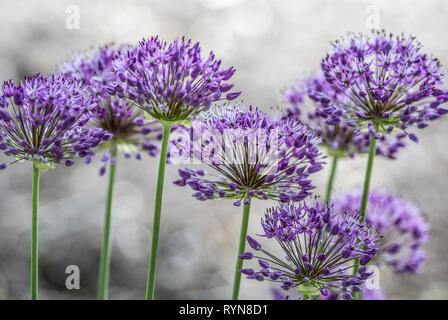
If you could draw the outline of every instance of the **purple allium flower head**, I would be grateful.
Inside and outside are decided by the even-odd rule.
[[[270,263],[270,268],[255,272],[273,281],[282,283],[282,289],[296,288],[301,294],[315,295],[346,292],[350,296],[350,288],[361,285],[372,274],[367,272],[365,268],[360,268],[357,274],[353,275],[354,262],[357,258],[361,258],[361,264],[365,265],[374,257],[379,245],[379,234],[367,224],[361,221],[357,212],[352,212],[341,215],[326,204],[322,205],[317,202],[310,206],[304,201],[295,206],[290,204],[283,204],[268,210],[261,222],[264,232],[263,236],[269,239],[275,239],[289,259],[279,258],[274,254],[261,248],[254,253],[253,258],[261,259]],[[273,277],[276,272],[281,272],[280,277]]]
[[[15,158],[15,162],[25,160],[33,161],[41,171],[53,167],[55,163],[63,163],[69,166],[73,164],[72,159],[76,157],[85,157],[93,153],[92,149],[102,142],[111,139],[111,134],[99,128],[84,128],[92,115],[92,111],[95,107],[95,102],[85,94],[85,86],[75,79],[59,74],[46,77],[39,75],[27,78],[19,83],[12,81],[5,82],[2,87],[2,94],[0,98],[0,147],[5,154]]]
[[[395,272],[404,273],[414,273],[419,271],[426,259],[426,254],[420,247],[429,240],[430,232],[430,227],[420,209],[412,203],[404,201],[401,197],[397,196],[385,191],[373,190],[369,193],[368,206],[368,210],[366,213],[366,221],[373,227],[377,229],[382,236],[378,253],[374,260],[378,262],[384,262],[393,268]],[[342,212],[347,211],[351,211],[358,208],[361,201],[362,194],[360,190],[346,194],[337,194],[334,199],[334,209]]]
[[[368,131],[378,138],[385,133],[390,133],[395,127],[407,134],[406,129],[411,125],[420,128],[428,126],[429,122],[438,118],[448,112],[448,108],[441,105],[448,100],[447,90],[441,88],[442,83],[439,61],[422,51],[421,45],[412,37],[387,35],[383,32],[375,31],[369,36],[351,34],[333,44],[333,50],[322,61],[322,70],[327,81],[337,88],[348,102],[331,104],[321,110],[326,116],[325,121],[329,124],[347,123],[362,131]],[[408,134],[413,141],[417,141],[415,134]]]
[[[160,121],[178,124],[188,121],[195,115],[209,108],[213,102],[224,99],[232,100],[239,96],[240,92],[229,92],[234,85],[227,82],[236,70],[232,67],[225,69],[221,68],[221,60],[216,60],[212,51],[206,59],[201,58],[201,48],[198,41],[193,44],[191,40],[179,39],[169,44],[157,37],[153,37],[149,39],[142,39],[135,50],[120,50],[113,64],[118,77],[117,83],[112,89],[117,95],[132,100],[154,118]]]
[[[97,106],[93,111],[94,116],[90,121],[88,125],[94,127],[101,128],[113,134],[113,138],[108,143],[101,146],[105,148],[110,152],[116,147],[118,151],[127,155],[135,155],[138,160],[142,152],[149,154],[151,156],[157,156],[159,149],[159,141],[161,137],[162,129],[161,125],[155,120],[149,120],[145,118],[144,111],[137,107],[131,101],[111,95],[109,88],[118,81],[118,77],[113,68],[112,63],[119,50],[113,46],[106,46],[76,55],[70,60],[61,65],[60,71],[77,79],[87,86],[87,92],[97,102]],[[101,174],[105,173],[105,164],[114,160],[110,155],[107,159],[103,157],[104,166],[101,169]],[[85,161],[90,162],[91,154]],[[132,48],[127,48],[123,47],[123,50],[132,50]]]
[[[322,145],[326,148],[329,155],[337,157],[342,157],[353,156],[357,153],[364,153],[368,152],[371,136],[369,132],[357,132],[354,126],[346,122],[342,122],[335,124],[330,124],[326,123],[327,114],[326,111],[332,104],[341,105],[349,103],[348,99],[334,86],[327,81],[322,75],[318,74],[309,77],[302,81],[297,83],[285,91],[283,97],[283,101],[288,104],[285,117],[294,117],[316,131],[322,139]],[[404,140],[405,134],[400,133],[391,135],[382,135],[377,144],[377,154],[393,159],[399,149],[405,146]]]
[[[313,187],[309,178],[310,174],[322,169],[323,162],[318,147],[319,139],[315,137],[314,133],[295,119],[281,119],[277,116],[273,119],[263,112],[251,106],[247,109],[241,105],[224,105],[215,107],[200,116],[193,124],[191,130],[192,142],[190,149],[193,158],[213,168],[216,173],[202,176],[192,169],[179,170],[180,180],[173,182],[180,186],[188,185],[195,191],[194,196],[199,200],[223,198],[237,199],[234,204],[239,206],[244,198],[273,199],[283,202],[300,201],[310,195]]]

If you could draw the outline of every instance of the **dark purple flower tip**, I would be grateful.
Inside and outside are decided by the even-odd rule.
[[[233,92],[229,93],[226,94],[226,99],[229,100],[233,100],[237,98],[239,95],[240,97],[241,91],[237,92]]]
[[[2,170],[6,168],[7,166],[7,164],[5,163],[1,163],[0,166],[0,170]]]
[[[258,262],[261,267],[265,269],[269,269],[270,267],[269,263],[267,261],[260,259],[258,259]]]
[[[246,275],[250,275],[249,276],[254,274],[255,272],[254,270],[250,268],[245,268],[247,269],[240,269],[239,271],[244,274]]]
[[[257,250],[261,249],[261,244],[259,243],[254,239],[250,236],[247,236],[247,240],[250,246],[255,250]]]
[[[355,292],[363,293],[364,291],[361,287],[354,285],[356,286],[352,286],[352,291]]]
[[[353,285],[358,286],[356,285],[360,285],[364,282],[360,279],[358,278],[354,278],[350,279],[350,284]]]
[[[222,190],[218,190],[218,194],[220,198],[224,198],[226,196],[226,192]]]
[[[106,167],[104,166],[102,166],[99,171],[99,175],[102,176],[104,175],[106,171]]]
[[[245,198],[243,202],[244,204],[245,205],[249,205],[250,203],[250,201],[247,197],[246,200]]]
[[[349,295],[351,294],[346,292],[342,294],[342,298],[345,300],[353,300],[353,299],[352,295]]]
[[[373,258],[369,255],[364,255],[366,256],[361,257],[360,261],[360,265],[364,266],[368,264],[371,260]]]
[[[244,253],[240,255],[239,254],[239,258],[245,260],[249,260],[253,258],[253,254],[250,252],[246,252]]]
[[[191,176],[191,171],[188,169],[178,169],[178,173],[184,180],[185,178],[185,180],[190,178]]]
[[[186,180],[184,179],[181,179],[173,181],[173,185],[174,184],[178,186],[182,186],[181,187],[186,185]]]
[[[418,138],[414,133],[410,133],[408,136],[413,142],[417,143],[419,142]]]
[[[272,275],[268,276],[273,280],[274,280],[274,281],[279,279],[282,275],[282,272],[280,271],[276,271],[270,274]]]
[[[74,163],[75,162],[69,159],[68,158],[65,162],[65,165],[68,166],[72,166]]]
[[[314,269],[314,268],[313,264],[312,264],[308,262],[305,263],[305,264],[307,268],[309,271],[313,271]]]
[[[287,203],[290,199],[290,197],[285,193],[281,193],[279,196],[279,198],[280,202]]]
[[[255,273],[254,275],[254,279],[256,279],[258,281],[263,281],[264,279],[264,278],[263,274],[259,273]]]
[[[233,205],[238,207],[239,206],[241,205],[241,200],[237,200],[233,202]]]

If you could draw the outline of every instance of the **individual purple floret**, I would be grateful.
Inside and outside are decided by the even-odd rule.
[[[141,153],[143,152],[153,156],[157,156],[162,132],[162,128],[158,121],[145,119],[144,111],[134,105],[134,103],[116,96],[110,95],[108,88],[112,85],[116,83],[118,76],[114,73],[112,62],[118,51],[114,46],[106,46],[91,51],[75,55],[71,60],[66,62],[61,66],[60,71],[74,77],[88,87],[87,91],[97,103],[97,107],[93,111],[94,116],[87,125],[94,127],[101,128],[113,134],[113,137],[108,144],[101,145],[109,152],[101,159],[104,164],[99,173],[104,174],[108,162],[114,161],[112,154],[114,148],[118,148],[118,152],[124,153],[128,158],[135,154],[136,159],[141,159]],[[86,158],[86,162],[90,162],[92,155],[90,155]],[[123,50],[134,50],[131,48],[123,48]]]
[[[223,198],[235,199],[234,205],[239,206],[243,200],[249,203],[249,198],[274,199],[283,202],[302,200],[311,194],[312,186],[309,175],[322,169],[323,162],[318,147],[319,139],[315,137],[314,133],[294,119],[269,118],[267,114],[251,106],[247,109],[240,105],[225,105],[215,107],[195,120],[191,129],[193,140],[191,151],[194,158],[214,169],[214,174],[208,174],[203,170],[179,169],[180,180],[173,182],[179,186],[188,186],[196,192],[192,195],[199,200]]]
[[[15,159],[12,163],[24,160],[32,160],[39,170],[44,170],[54,167],[54,163],[63,163],[68,166],[72,165],[74,157],[85,157],[93,153],[92,149],[102,142],[111,139],[111,134],[100,128],[84,128],[92,115],[91,111],[96,107],[96,103],[84,93],[86,89],[80,82],[62,75],[43,76],[35,75],[18,83],[11,81],[5,82],[2,87],[2,94],[0,98],[0,148],[6,155],[11,156]]]
[[[366,221],[379,231],[382,236],[379,251],[375,259],[378,262],[383,262],[392,267],[396,273],[416,273],[421,269],[426,258],[426,254],[421,248],[422,244],[426,243],[429,239],[430,233],[430,227],[419,208],[411,202],[406,202],[400,197],[385,191],[374,190],[370,192],[368,202],[368,210],[366,213]],[[334,209],[343,212],[347,210],[351,211],[358,208],[361,201],[362,191],[358,190],[351,193],[336,195],[334,199]]]
[[[248,242],[254,251],[251,259],[258,259],[259,270],[249,269],[240,270],[250,279],[267,280],[281,283],[284,290],[295,289],[302,294],[310,296],[328,295],[332,293],[339,294],[345,299],[352,299],[352,292],[358,291],[366,279],[373,275],[364,266],[374,258],[379,246],[379,236],[377,232],[361,220],[357,212],[344,213],[334,212],[332,208],[315,202],[312,206],[305,202],[301,202],[296,206],[289,204],[283,204],[268,210],[261,222],[264,232],[263,236],[269,239],[275,239],[286,256],[282,258],[262,248],[258,242],[248,235]],[[353,272],[354,263],[358,257],[362,266],[354,276]],[[248,259],[248,255],[239,257]]]
[[[336,87],[331,84],[321,75],[316,74],[309,77],[293,86],[284,92],[283,96],[283,100],[288,106],[286,113],[286,117],[294,117],[315,130],[322,139],[322,145],[326,148],[329,155],[335,157],[352,157],[357,153],[368,153],[371,136],[369,132],[362,132],[356,133],[355,128],[344,122],[337,124],[327,124],[325,121],[325,113],[321,113],[331,104],[340,105],[349,104],[350,102]],[[401,133],[386,136],[382,135],[377,144],[377,154],[394,159],[398,150],[406,145],[403,139],[406,135]]]
[[[132,100],[153,117],[162,122],[180,124],[191,119],[191,117],[209,108],[213,102],[224,99],[232,100],[239,96],[240,92],[229,92],[234,85],[227,82],[236,70],[232,67],[225,69],[221,69],[221,60],[215,60],[214,53],[210,53],[206,60],[202,58],[199,42],[192,44],[191,40],[180,39],[168,44],[157,37],[141,40],[136,50],[121,50],[113,64],[118,77],[116,86],[110,86],[110,90],[122,97]]]
[[[437,119],[448,112],[448,108],[441,105],[448,100],[447,90],[440,88],[443,83],[438,60],[423,52],[421,45],[412,37],[387,35],[383,32],[375,31],[369,36],[351,34],[333,43],[333,50],[322,61],[322,70],[327,81],[337,88],[349,103],[339,104],[331,103],[319,110],[327,124],[347,124],[355,128],[357,133],[367,131],[378,138],[387,133],[400,129],[414,141],[419,141],[414,133],[408,133],[406,129],[410,126],[415,126],[421,129],[427,127],[430,121]]]

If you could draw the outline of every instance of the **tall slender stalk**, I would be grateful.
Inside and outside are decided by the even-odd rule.
[[[108,296],[111,253],[111,246],[110,242],[111,236],[112,205],[116,172],[117,152],[117,148],[118,147],[114,146],[111,153],[112,160],[110,165],[109,174],[109,181],[107,193],[103,236],[103,240],[101,256],[100,265],[98,284],[98,300],[107,300]]]
[[[154,298],[155,278],[157,263],[158,244],[159,238],[160,225],[162,201],[164,180],[165,171],[167,155],[171,125],[165,124],[163,126],[163,133],[160,157],[159,166],[157,185],[155,204],[153,226],[152,242],[148,272],[146,294],[146,300],[153,300]]]
[[[234,300],[238,300],[240,286],[241,280],[241,274],[239,270],[242,269],[243,264],[243,260],[238,257],[243,253],[244,253],[247,234],[249,218],[250,208],[250,199],[248,196],[249,203],[243,205],[243,211],[241,227],[239,245],[237,257],[235,270],[232,299]]]
[[[374,158],[376,154],[376,141],[377,140],[372,137],[371,139],[368,160],[367,167],[365,176],[363,192],[360,210],[361,216],[362,221],[366,220],[365,219],[366,212],[368,200],[370,185],[371,178],[373,166]]]
[[[39,186],[40,172],[34,163],[33,165],[33,169],[32,192],[32,225],[31,248],[31,281],[30,296],[31,300],[38,300],[38,219],[39,197]]]
[[[333,189],[334,182],[336,170],[337,169],[338,157],[334,156],[333,155],[331,170],[330,175],[327,186],[326,195],[325,199],[326,203],[329,203],[330,202]]]
[[[372,136],[371,138],[368,159],[367,166],[365,176],[363,191],[360,209],[361,221],[365,220],[366,213],[371,179],[373,166],[374,158],[376,154],[376,140]],[[355,265],[353,271],[355,275],[358,272],[360,259],[359,258],[355,260]],[[359,301],[362,297],[362,293],[355,293],[355,299]]]

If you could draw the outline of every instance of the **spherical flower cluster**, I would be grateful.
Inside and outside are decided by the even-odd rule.
[[[294,117],[315,130],[322,139],[322,145],[326,147],[329,155],[337,157],[344,157],[348,156],[352,157],[357,153],[364,153],[368,152],[371,136],[369,132],[362,132],[344,122],[336,124],[329,124],[325,123],[326,113],[322,111],[325,110],[331,105],[337,105],[342,107],[350,101],[334,86],[331,84],[321,75],[316,74],[309,77],[293,86],[284,92],[283,101],[289,105],[286,111],[286,117]],[[400,133],[388,136],[382,135],[377,144],[377,154],[394,159],[398,150],[406,145],[403,140],[405,134]]]
[[[268,280],[281,283],[283,289],[296,288],[299,293],[314,296],[322,295],[327,296],[331,293],[341,294],[344,299],[352,299],[351,292],[360,292],[362,283],[373,274],[365,266],[376,254],[379,244],[379,234],[365,223],[361,221],[357,212],[345,213],[341,215],[326,204],[322,205],[316,202],[312,205],[302,202],[297,206],[286,204],[268,210],[261,222],[264,232],[263,236],[269,239],[275,239],[286,255],[284,259],[280,258],[274,254],[263,249],[260,243],[248,235],[247,239],[249,244],[256,253],[248,252],[241,255],[240,259],[248,259],[257,258],[260,266],[258,272],[250,268],[241,270],[249,279]],[[355,262],[358,257],[362,266],[355,275],[352,270],[355,266]]]
[[[93,111],[94,116],[91,120],[88,125],[94,127],[101,128],[113,134],[113,137],[109,143],[102,145],[109,150],[101,159],[105,165],[100,169],[100,173],[104,174],[106,168],[105,164],[114,160],[111,154],[114,148],[118,148],[118,151],[124,153],[127,158],[134,154],[137,159],[141,159],[141,152],[145,152],[152,156],[156,156],[158,152],[162,129],[160,124],[154,120],[150,121],[144,117],[144,111],[136,107],[133,103],[129,101],[110,94],[110,87],[116,83],[118,77],[113,68],[112,62],[118,51],[114,46],[106,46],[91,51],[75,55],[73,59],[64,63],[60,69],[63,73],[71,76],[80,81],[87,86],[87,93],[96,101],[97,106]],[[85,161],[90,162],[92,154]],[[123,48],[123,50],[132,50],[132,48]]]
[[[419,208],[412,203],[404,201],[401,197],[393,195],[385,191],[372,190],[369,195],[366,216],[366,221],[378,230],[382,236],[379,251],[375,259],[376,261],[385,263],[393,268],[395,272],[404,273],[414,273],[419,271],[426,259],[426,254],[420,247],[429,240],[430,227]],[[360,206],[362,193],[359,189],[354,192],[336,195],[334,199],[334,210],[345,211],[351,211]]]
[[[371,36],[349,34],[346,38],[335,42],[333,50],[322,61],[322,69],[326,80],[339,90],[343,96],[349,103],[342,105],[330,104],[320,110],[326,115],[326,123],[331,124],[345,123],[359,130],[367,130],[378,139],[382,134],[391,132],[396,128],[403,130],[413,141],[418,142],[416,134],[405,131],[409,126],[414,125],[421,129],[429,125],[429,121],[437,119],[448,112],[448,108],[441,105],[448,100],[447,91],[439,87],[442,83],[439,61],[422,52],[420,44],[412,37],[387,35],[383,32],[373,32]]]
[[[190,119],[196,114],[208,109],[214,101],[223,99],[232,100],[239,96],[240,92],[228,92],[234,85],[227,82],[235,72],[234,68],[221,69],[221,60],[216,60],[212,52],[206,60],[201,57],[201,49],[199,43],[192,44],[191,40],[180,39],[168,44],[157,37],[141,40],[136,50],[120,50],[113,64],[118,77],[116,86],[111,86],[111,90],[120,96],[134,101],[154,118],[162,122],[179,124]]]
[[[199,200],[204,200],[220,198],[236,199],[234,205],[239,206],[242,201],[249,204],[249,198],[272,199],[284,202],[302,200],[311,194],[310,190],[314,189],[309,178],[310,174],[321,170],[323,163],[318,147],[319,139],[315,137],[314,133],[294,119],[269,118],[267,114],[251,106],[247,109],[240,105],[216,106],[193,122],[191,133],[193,142],[191,149],[191,153],[194,158],[214,169],[216,173],[207,175],[204,170],[180,169],[179,174],[181,179],[174,182],[178,186],[188,185],[196,192],[192,195]]]
[[[40,75],[36,75],[18,83],[11,81],[5,82],[2,87],[2,94],[0,98],[0,148],[7,155],[15,158],[15,162],[25,160],[33,161],[39,169],[43,170],[53,167],[55,163],[64,163],[68,166],[73,165],[73,157],[85,157],[92,153],[92,149],[102,142],[111,138],[111,134],[99,128],[83,128],[92,115],[91,110],[96,107],[94,101],[85,94],[85,87],[79,82],[73,79],[59,74],[46,77]],[[3,164],[2,169],[7,165]]]

